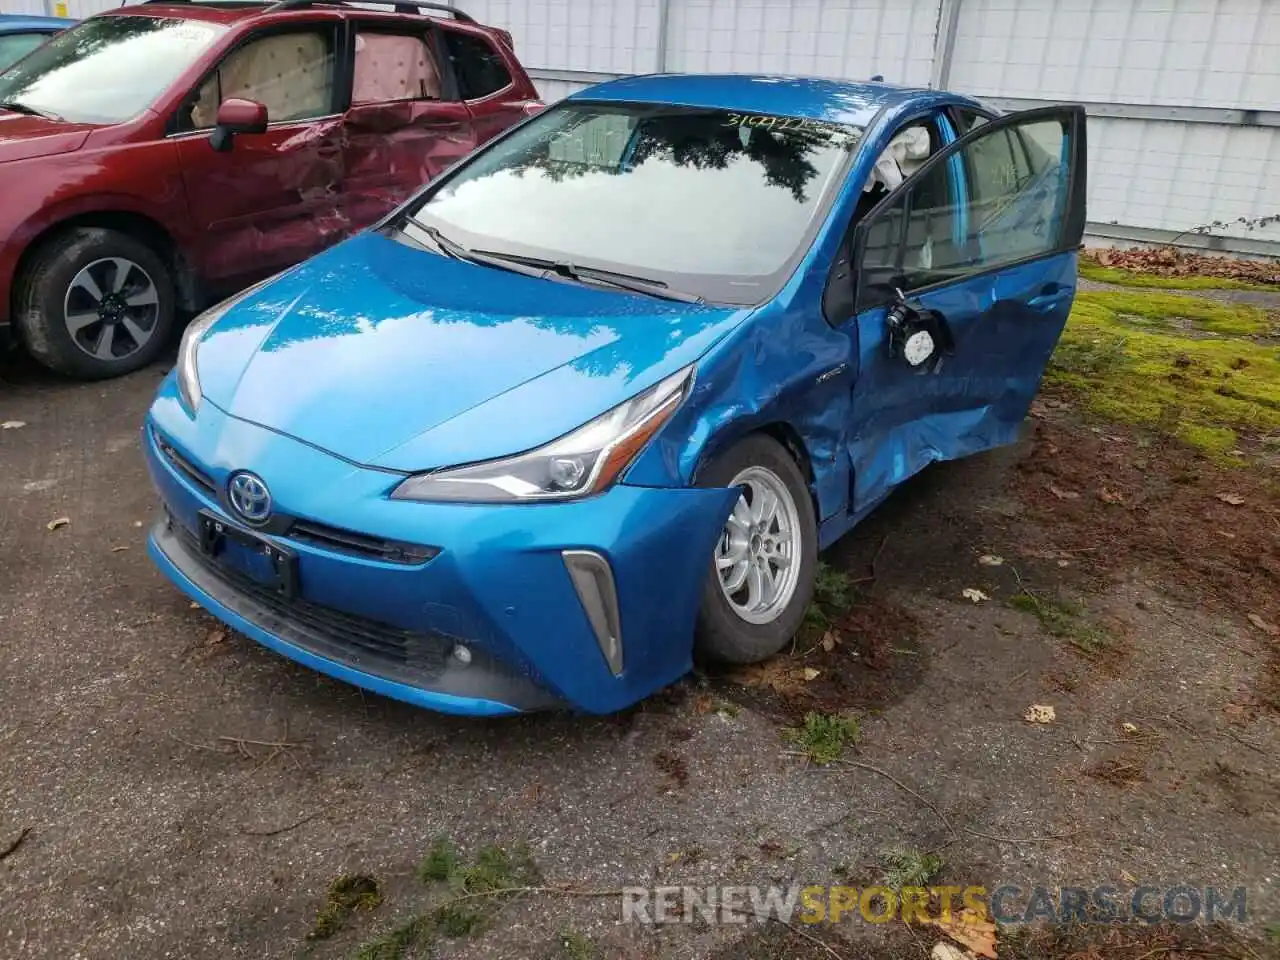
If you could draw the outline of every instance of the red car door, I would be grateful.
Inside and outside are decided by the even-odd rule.
[[[477,138],[466,104],[450,98],[451,78],[441,68],[437,29],[430,25],[358,20],[354,23],[352,104],[346,114],[344,156],[344,210],[356,228],[375,221],[476,146]]]
[[[343,164],[341,103],[345,100],[345,89],[339,91],[336,22],[318,22],[265,29],[250,35],[227,54],[181,106],[174,136],[196,240],[192,253],[198,273],[215,287],[270,273],[307,258],[342,238],[349,229],[341,210]],[[267,107],[268,129],[262,134],[236,134],[225,151],[215,150],[210,139],[219,104],[232,97],[260,102]]]

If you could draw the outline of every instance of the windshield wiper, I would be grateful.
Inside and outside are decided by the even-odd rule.
[[[23,103],[15,101],[4,101],[0,103],[0,109],[31,116],[36,116],[44,119],[62,122],[65,118],[53,113],[35,108]]]
[[[497,257],[503,260],[539,268],[586,283],[596,283],[664,299],[690,303],[705,303],[701,296],[670,288],[663,282],[629,274],[597,268],[580,266],[568,261],[557,261],[514,254],[499,254],[488,252],[486,256]]]
[[[438,228],[423,223],[412,217],[406,217],[407,221],[426,234],[446,255],[456,259],[488,266],[542,279],[547,278],[552,275],[548,270],[509,261],[505,258],[470,249],[445,236]]]

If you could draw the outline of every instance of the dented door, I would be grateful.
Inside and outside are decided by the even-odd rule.
[[[193,230],[198,239],[193,251],[197,272],[215,287],[276,271],[321,251],[344,236],[348,225],[341,210],[343,164],[341,102],[347,96],[337,62],[337,35],[334,22],[309,22],[260,29],[234,46],[191,92],[174,120],[178,132],[172,138],[177,147]],[[267,109],[268,129],[261,134],[235,134],[225,150],[215,150],[210,140],[220,105],[232,97],[261,103]]]
[[[345,207],[354,227],[362,227],[377,220],[477,145],[470,114],[464,103],[443,101],[405,100],[397,102],[353,105],[348,112],[345,125]]]
[[[312,121],[274,125],[262,134],[236,135],[228,152],[216,152],[205,134],[180,138],[178,148],[190,213],[198,240],[195,252],[200,275],[214,282],[273,272],[317,253],[344,237],[348,225],[340,210],[343,163],[341,117],[331,117]]]

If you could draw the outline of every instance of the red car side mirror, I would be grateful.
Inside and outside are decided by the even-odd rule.
[[[234,134],[253,134],[266,132],[268,122],[268,112],[265,105],[256,101],[238,98],[228,98],[220,104],[216,117],[216,125],[210,139],[214,149],[220,152],[230,149]]]

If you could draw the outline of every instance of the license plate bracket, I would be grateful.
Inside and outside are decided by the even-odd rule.
[[[203,554],[216,564],[249,578],[286,598],[295,598],[298,594],[298,568],[297,555],[291,550],[281,546],[258,534],[230,522],[208,511],[201,510],[197,517],[200,548]]]

